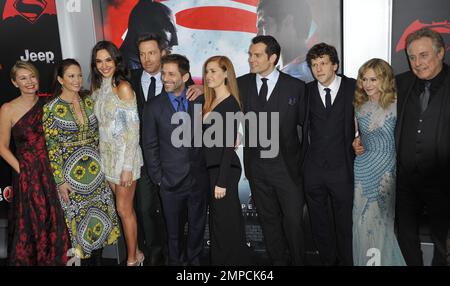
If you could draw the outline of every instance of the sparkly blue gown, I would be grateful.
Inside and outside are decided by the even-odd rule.
[[[356,157],[354,164],[355,180],[355,191],[353,209],[353,251],[354,265],[359,266],[371,265],[394,266],[405,265],[394,231],[395,203],[396,157],[394,135],[396,120],[396,103],[391,104],[385,111],[378,104],[368,101],[363,104],[355,113],[364,150],[363,154]]]

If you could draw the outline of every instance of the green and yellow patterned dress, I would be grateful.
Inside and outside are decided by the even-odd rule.
[[[44,106],[43,124],[49,157],[54,176],[58,186],[67,182],[73,191],[69,195],[70,201],[69,205],[60,199],[65,215],[73,247],[78,255],[82,258],[89,258],[92,251],[115,243],[120,235],[113,193],[106,182],[104,173],[101,168],[98,146],[99,137],[98,132],[98,123],[93,111],[93,101],[87,96],[79,102],[85,124],[78,121],[73,110],[73,105],[57,97]]]

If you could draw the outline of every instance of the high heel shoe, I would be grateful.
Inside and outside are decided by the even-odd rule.
[[[143,252],[139,250],[137,252],[137,259],[139,263],[139,266],[144,266],[143,263],[145,259],[145,256]]]
[[[137,253],[137,257],[136,261],[132,262],[127,262],[127,266],[143,266],[143,263],[145,259],[145,255],[143,254],[144,253],[138,250]]]

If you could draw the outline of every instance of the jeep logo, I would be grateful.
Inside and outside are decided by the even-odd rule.
[[[54,58],[54,53],[50,51],[44,52],[30,52],[27,48],[25,51],[25,55],[24,55],[19,58],[23,61],[29,61],[34,62],[39,61],[49,63],[55,63],[53,62]]]

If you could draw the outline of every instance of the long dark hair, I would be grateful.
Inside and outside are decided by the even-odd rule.
[[[58,80],[58,76],[62,78],[64,77],[64,74],[69,67],[73,65],[78,66],[81,71],[81,66],[78,61],[72,58],[68,58],[63,60],[55,67],[55,69],[52,84],[52,92],[51,97],[48,99],[51,100],[57,97],[62,94],[62,86]],[[85,90],[80,90],[79,95],[83,98],[89,93]]]
[[[92,48],[91,61],[91,73],[90,77],[91,81],[91,92],[95,91],[101,87],[102,79],[103,79],[102,75],[99,71],[96,66],[96,56],[98,51],[102,50],[106,50],[110,55],[114,62],[116,67],[114,73],[112,77],[112,81],[114,86],[118,86],[121,81],[125,81],[129,82],[128,78],[129,72],[123,60],[123,58],[118,48],[112,42],[108,41],[100,41]]]

